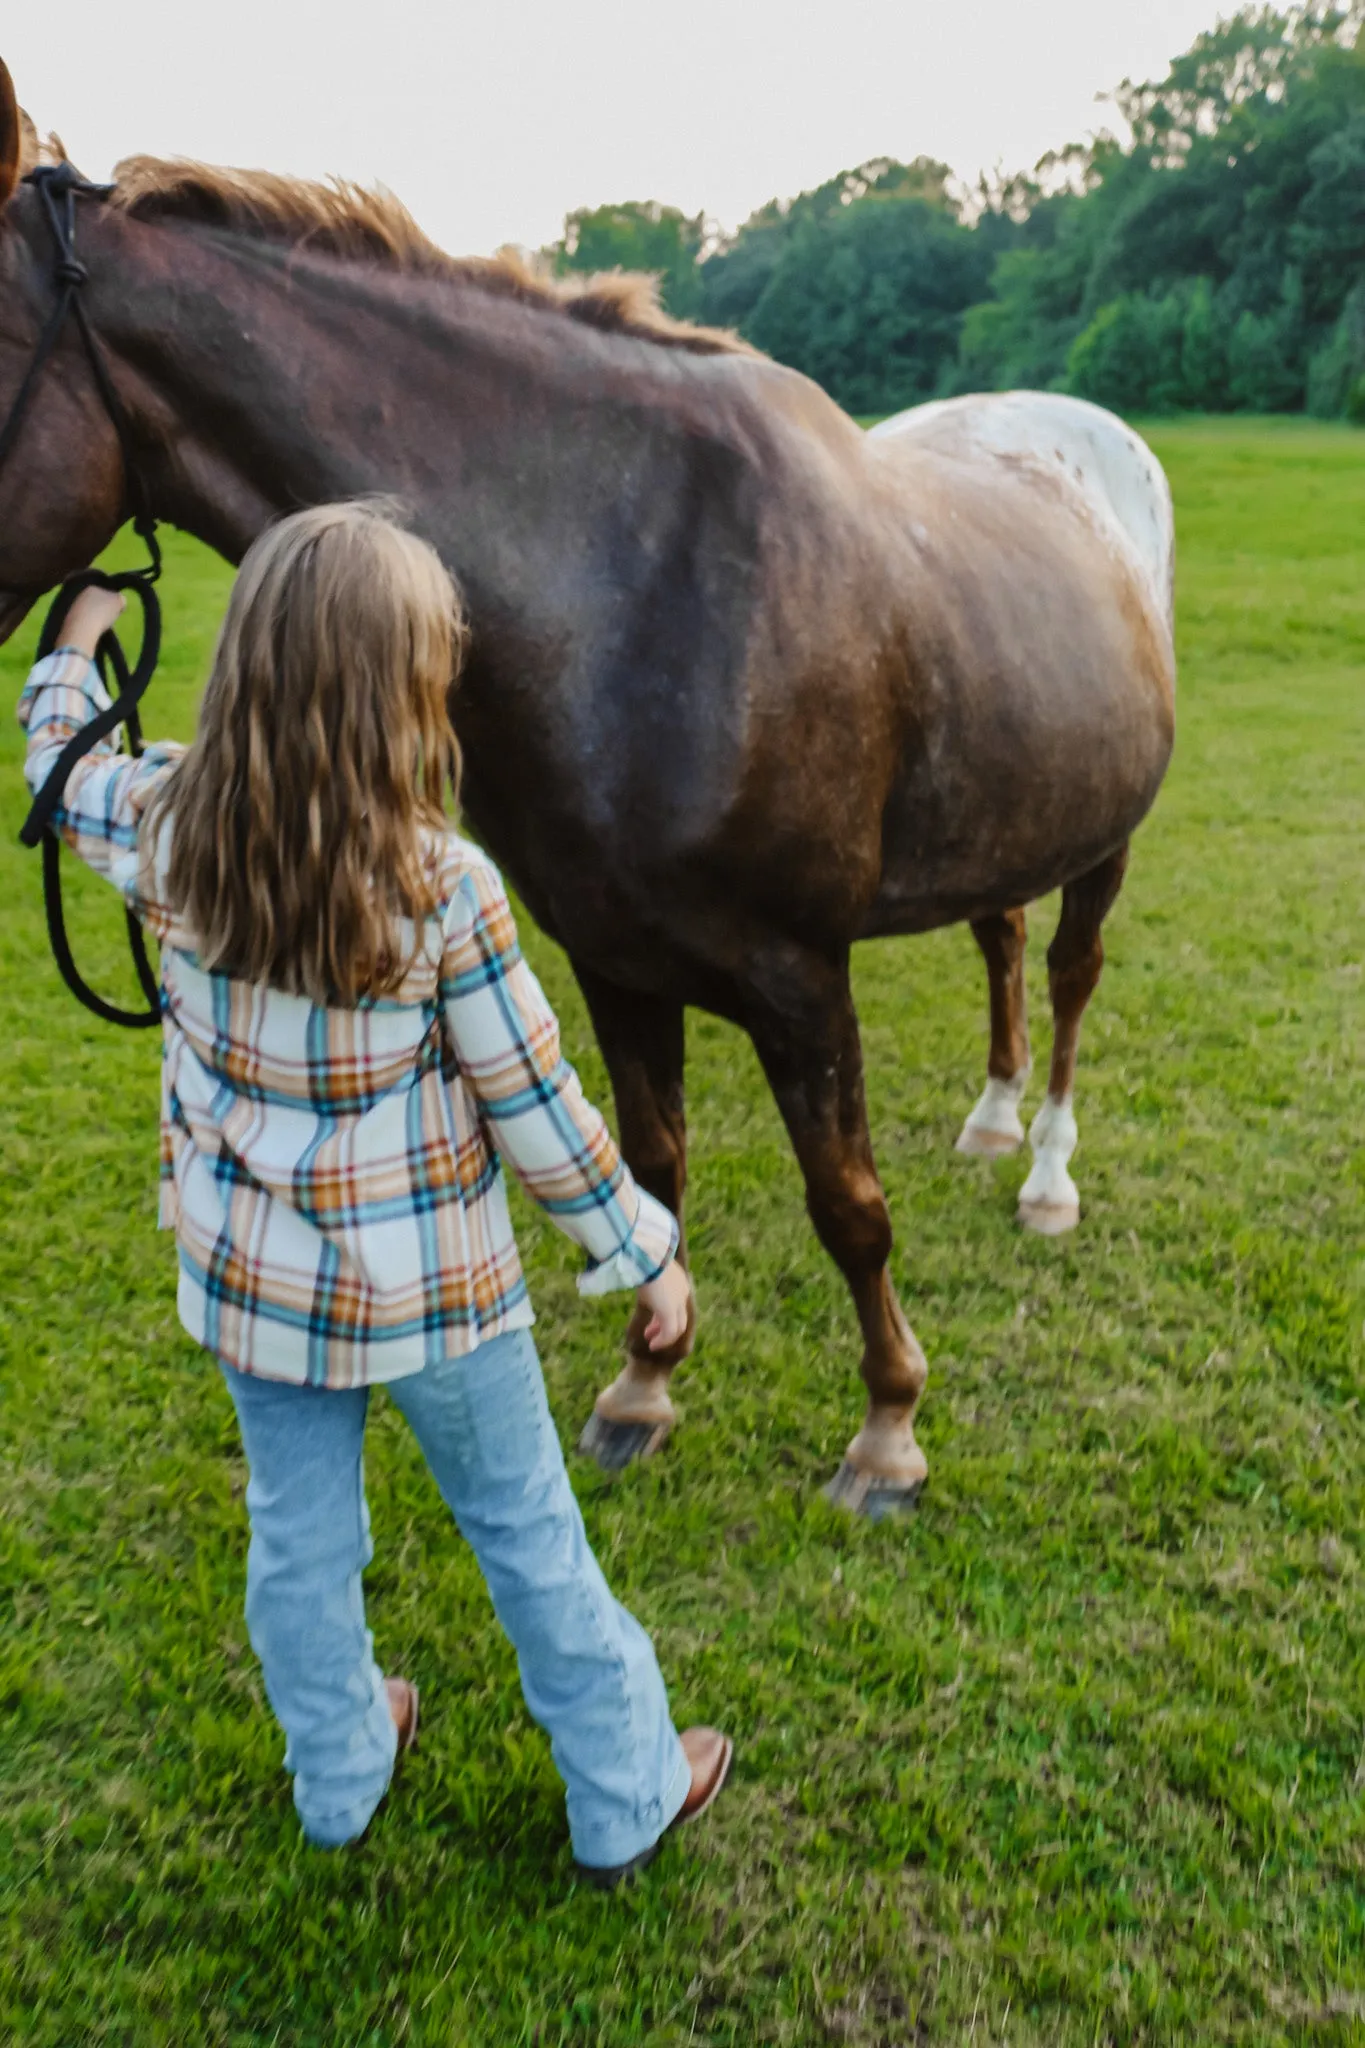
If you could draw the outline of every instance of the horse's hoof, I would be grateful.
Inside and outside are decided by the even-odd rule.
[[[973,1126],[969,1121],[964,1126],[955,1143],[955,1151],[966,1156],[992,1158],[1005,1157],[1018,1151],[1023,1142],[1025,1135],[1021,1124],[1017,1133]]]
[[[1027,1200],[1021,1198],[1018,1205],[1018,1220],[1024,1228],[1049,1237],[1062,1235],[1077,1227],[1080,1219],[1079,1201],[1056,1202]]]
[[[594,1460],[601,1469],[612,1472],[622,1470],[632,1462],[650,1457],[661,1447],[671,1432],[672,1420],[649,1422],[613,1421],[594,1411],[578,1439],[578,1451]]]
[[[909,1512],[915,1508],[926,1481],[924,1476],[911,1481],[889,1480],[858,1470],[845,1459],[834,1477],[822,1490],[825,1499],[834,1505],[872,1521],[879,1521],[895,1514]]]
[[[1019,1114],[1019,1106],[1028,1078],[1028,1067],[1008,1081],[990,1077],[983,1092],[966,1119],[956,1142],[956,1150],[963,1155],[988,1158],[1000,1158],[1016,1152],[1023,1143],[1025,1134]]]

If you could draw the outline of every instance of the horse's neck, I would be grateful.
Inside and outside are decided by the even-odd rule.
[[[556,503],[581,515],[623,460],[623,435],[643,438],[638,391],[625,404],[594,390],[601,432],[582,434],[580,408],[564,403],[574,352],[594,345],[555,314],[526,315],[471,284],[310,257],[278,246],[179,226],[124,223],[113,290],[103,292],[99,316],[133,381],[132,406],[151,449],[148,478],[155,512],[237,560],[268,520],[300,505],[374,492],[391,493],[456,553],[460,573],[472,581],[504,585],[512,564],[528,575]]]

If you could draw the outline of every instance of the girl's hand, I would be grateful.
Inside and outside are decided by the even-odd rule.
[[[93,659],[99,640],[115,623],[125,608],[126,599],[122,592],[113,592],[91,586],[78,593],[67,612],[58,635],[58,645],[72,647]]]
[[[674,1258],[655,1280],[637,1290],[637,1301],[653,1312],[643,1334],[651,1351],[661,1351],[678,1343],[686,1333],[691,1288],[686,1272]]]

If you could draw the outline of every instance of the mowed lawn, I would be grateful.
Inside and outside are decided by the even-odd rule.
[[[244,1469],[218,1374],[177,1328],[172,1246],[153,1232],[158,1048],[89,1020],[62,990],[45,948],[38,862],[14,844],[23,809],[16,731],[3,726],[0,959],[0,1330],[4,1620],[0,1648],[0,2038],[28,2044],[561,2044],[1340,2042],[1365,2040],[1365,615],[1365,436],[1285,421],[1154,429],[1178,502],[1181,719],[1176,760],[1107,931],[1109,964],[1086,1026],[1079,1083],[1081,1231],[1057,1243],[1020,1235],[1013,1205],[1027,1162],[962,1162],[951,1144],[985,1069],[985,981],[966,931],[864,948],[856,962],[874,1137],[896,1224],[895,1277],[932,1364],[921,1427],[933,1474],[917,1515],[869,1527],[820,1499],[861,1408],[853,1311],[805,1222],[800,1184],[747,1041],[707,1017],[690,1019],[691,1227],[704,1334],[677,1388],[684,1423],[660,1457],[614,1482],[575,1466],[590,1531],[616,1588],[655,1633],[679,1718],[722,1721],[739,1744],[732,1790],[627,1896],[605,1899],[574,1884],[556,1777],[477,1577],[394,1410],[375,1399],[367,1460],[377,1551],[367,1595],[381,1661],[421,1681],[425,1741],[362,1847],[330,1858],[302,1846],[243,1620]],[[551,1400],[568,1443],[615,1363],[622,1306],[577,1302],[571,1249],[521,1207]],[[148,725],[187,734],[228,572],[184,542],[167,550],[168,650]],[[592,1092],[605,1077],[563,957],[526,933]],[[81,955],[123,986],[117,907],[94,887],[78,891]],[[1034,917],[1035,1107],[1047,1045],[1045,904]],[[36,625],[0,658],[11,703]]]

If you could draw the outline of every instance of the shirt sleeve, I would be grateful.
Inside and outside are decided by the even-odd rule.
[[[138,886],[137,838],[139,821],[155,782],[184,750],[170,742],[151,746],[138,758],[120,752],[112,735],[100,741],[73,769],[51,823],[68,847],[96,872],[112,882],[136,909],[155,920],[155,906],[141,901]],[[35,665],[20,697],[16,715],[28,734],[24,774],[31,793],[36,796],[68,741],[112,702],[93,661],[76,648],[59,648]]]
[[[557,1019],[523,956],[503,884],[491,864],[483,861],[464,875],[446,913],[442,992],[446,1021],[464,1082],[475,1099],[494,1145],[540,1207],[588,1256],[591,1264],[578,1280],[579,1292],[590,1295],[641,1285],[659,1276],[676,1252],[679,1227],[669,1211],[635,1184],[600,1114],[585,1098],[577,1075],[562,1056]]]

